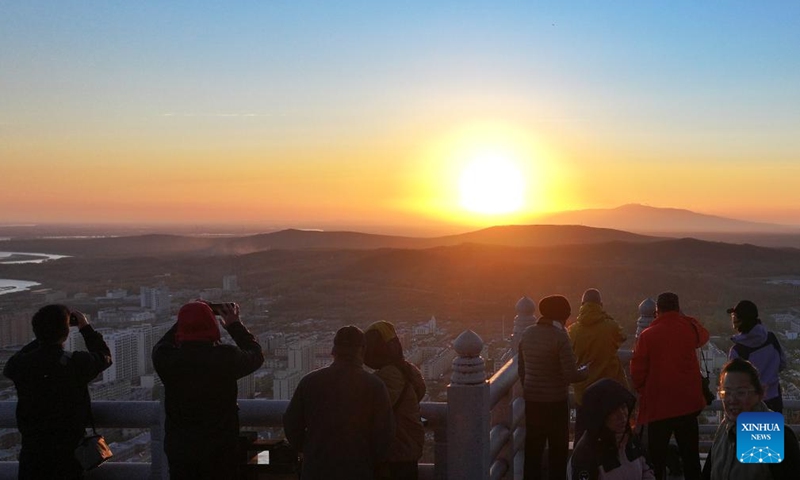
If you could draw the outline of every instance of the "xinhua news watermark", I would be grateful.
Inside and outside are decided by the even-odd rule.
[[[782,414],[774,412],[743,412],[737,416],[737,458],[740,463],[782,463],[784,456],[784,418]]]

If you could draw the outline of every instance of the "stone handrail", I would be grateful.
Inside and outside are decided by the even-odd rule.
[[[515,479],[521,475],[524,452],[524,403],[517,375],[517,360],[514,356],[494,375],[486,381],[483,359],[479,355],[483,342],[472,332],[465,332],[454,345],[459,356],[453,361],[453,376],[448,387],[448,402],[422,402],[420,411],[426,422],[426,428],[434,432],[434,464],[420,464],[420,480],[462,480]],[[151,463],[137,463],[110,462],[87,475],[87,479],[111,480],[137,478],[156,480],[164,480],[169,477],[166,459],[163,453],[163,404],[159,401],[96,401],[91,404],[96,424],[99,428],[120,427],[149,429],[151,437]],[[271,427],[280,426],[289,401],[239,399],[241,425],[249,427]],[[0,406],[0,428],[16,428],[15,401],[1,401]],[[17,478],[17,462],[0,462],[0,480]],[[800,400],[784,400],[786,411],[800,410]],[[700,425],[700,434],[711,434],[717,429],[717,424]],[[707,411],[721,411],[722,403],[716,399]],[[800,425],[790,425],[792,429],[800,435]],[[700,446],[707,450],[711,442],[703,441]],[[621,351],[619,356],[624,359],[630,353]]]

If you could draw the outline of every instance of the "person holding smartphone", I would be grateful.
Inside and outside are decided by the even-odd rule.
[[[84,314],[59,304],[51,304],[38,309],[31,320],[35,338],[9,359],[2,373],[14,382],[18,397],[16,413],[17,425],[22,438],[19,459],[19,479],[83,479],[83,469],[76,459],[74,451],[84,436],[90,410],[90,399],[88,384],[112,364],[111,352],[100,333],[95,331]],[[64,345],[70,332],[70,325],[78,327],[88,351],[65,352]]]
[[[263,363],[264,357],[259,343],[241,322],[239,305],[235,303],[210,304],[201,300],[184,304],[179,310],[176,323],[154,347],[152,354],[153,364],[165,387],[164,403],[166,414],[164,448],[169,462],[170,479],[215,480],[235,479],[237,475],[236,467],[239,424],[237,399],[238,393],[237,380],[257,370]],[[236,345],[220,345],[220,324],[230,334]]]

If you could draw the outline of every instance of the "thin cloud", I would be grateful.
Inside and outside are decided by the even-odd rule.
[[[278,115],[263,113],[163,113],[159,116],[166,117],[207,117],[230,118],[241,118],[264,117],[273,117]]]

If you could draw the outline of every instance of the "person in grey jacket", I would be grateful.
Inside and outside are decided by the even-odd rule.
[[[284,429],[288,442],[302,454],[301,480],[372,480],[377,463],[385,460],[391,442],[395,434],[394,419],[387,389],[382,380],[362,368],[365,348],[364,332],[353,325],[340,328],[335,335],[332,353],[334,360],[330,366],[313,371],[302,378],[298,385],[283,417]]]
[[[548,444],[548,479],[553,480],[562,480],[566,478],[569,435],[569,418],[568,389],[569,385],[587,378],[587,364],[578,368],[566,329],[564,324],[572,312],[568,299],[558,294],[541,299],[538,306],[541,316],[537,323],[526,328],[519,345],[518,372],[522,384],[525,403],[526,423],[524,480],[538,480],[543,478],[542,460],[545,444]]]

